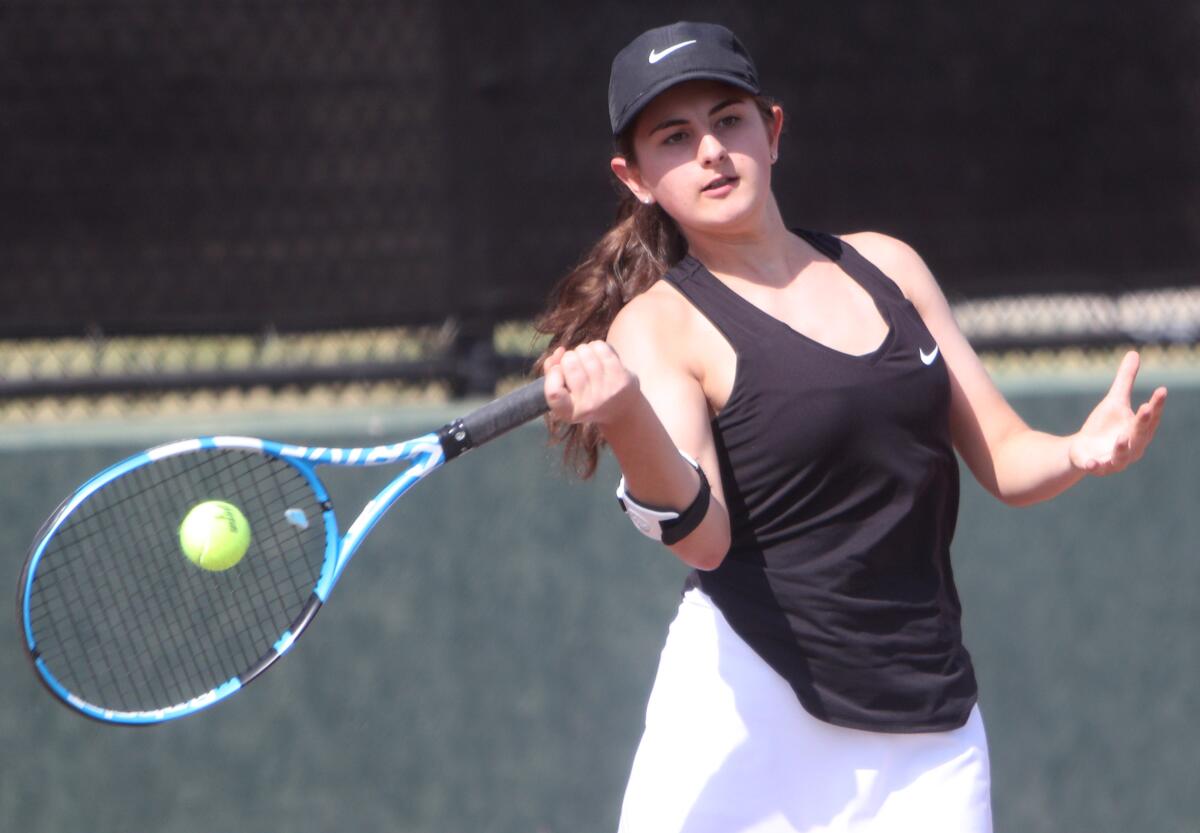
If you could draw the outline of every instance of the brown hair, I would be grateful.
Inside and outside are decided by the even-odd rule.
[[[540,374],[547,358],[560,346],[569,349],[590,341],[604,339],[619,310],[632,299],[648,289],[687,253],[687,242],[674,220],[658,204],[642,204],[623,184],[618,182],[619,200],[614,224],[591,248],[583,259],[561,280],[551,293],[548,308],[534,322],[538,332],[552,337],[534,365],[535,372]],[[594,475],[603,441],[595,424],[569,424],[547,416],[551,444],[563,443],[564,462],[584,480]],[[636,123],[616,138],[614,153],[635,162],[632,135]],[[762,95],[752,99],[767,125],[772,122],[774,101]]]

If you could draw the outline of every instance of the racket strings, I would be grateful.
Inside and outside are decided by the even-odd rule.
[[[280,459],[243,449],[209,449],[165,458],[137,468],[103,486],[71,512],[44,547],[29,600],[31,625],[40,655],[65,688],[92,704],[117,711],[152,711],[192,700],[247,670],[268,652],[305,605],[320,574],[326,551],[326,533],[321,507],[307,478],[295,467]],[[252,529],[251,547],[239,563],[224,572],[204,571],[181,553],[178,528],[187,511],[204,500],[225,500],[239,507]]]
[[[136,692],[143,691],[160,702],[171,702],[168,681],[179,683],[178,669],[160,669],[158,676],[148,676],[145,670],[145,652],[134,655],[138,647],[152,644],[152,639],[179,638],[178,620],[164,617],[159,600],[170,596],[167,586],[157,574],[148,574],[141,559],[131,559],[124,564],[125,569],[94,572],[96,598],[111,600],[112,606],[95,608],[90,617],[73,616],[70,620],[72,637],[79,646],[91,641],[95,649],[80,656],[91,674],[77,682],[78,691],[109,675],[112,689],[103,702],[125,702]],[[127,513],[130,525],[122,530],[112,525],[78,524],[79,516],[71,519],[70,531],[77,536],[69,539],[64,528],[59,541],[72,548],[88,547],[100,557],[127,550],[141,553],[151,542],[146,537],[148,501],[135,499],[140,495],[161,485],[165,471],[147,470],[148,481],[142,490],[131,493],[128,479],[118,480],[109,486],[112,511]],[[101,657],[109,657],[110,667],[98,669],[94,661]],[[146,629],[156,626],[162,629],[156,638]],[[74,566],[60,558],[55,565],[64,568]],[[81,576],[74,571],[67,579],[75,583]],[[82,599],[83,588],[76,586],[76,597]],[[86,608],[76,606],[62,609],[77,612]],[[45,639],[39,636],[39,643],[46,655]],[[92,625],[87,631],[81,631],[78,625]],[[44,583],[44,576],[39,573],[39,587]],[[129,537],[124,539],[116,537],[118,532]]]

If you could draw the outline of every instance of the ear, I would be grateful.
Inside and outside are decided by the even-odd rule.
[[[654,200],[653,195],[643,182],[636,166],[623,156],[615,156],[611,159],[610,167],[619,180],[630,190],[636,199],[645,204],[651,204]]]
[[[771,107],[772,117],[772,123],[768,126],[769,144],[772,162],[778,158],[780,137],[784,124],[784,113],[782,108],[778,104]]]

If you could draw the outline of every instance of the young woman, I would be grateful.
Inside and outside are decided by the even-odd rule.
[[[1060,438],[1033,430],[1011,409],[958,329],[940,289],[918,254],[898,240],[871,231],[839,236],[786,227],[770,188],[784,118],[781,108],[761,96],[751,58],[729,30],[709,24],[680,23],[643,33],[614,58],[609,109],[617,150],[610,167],[625,189],[616,224],[559,288],[540,325],[553,339],[541,362],[556,435],[585,477],[593,473],[601,444],[611,447],[623,474],[619,492],[632,521],[694,568],[666,642],[622,810],[621,833],[772,831],[908,831],[966,833],[991,830],[987,749],[970,658],[962,644],[959,606],[948,554],[959,500],[956,450],[982,485],[1007,504],[1024,505],[1051,498],[1086,476],[1117,472],[1142,455],[1158,423],[1167,391],[1160,388],[1135,413],[1129,402],[1139,356],[1128,353],[1110,390],[1077,433]]]

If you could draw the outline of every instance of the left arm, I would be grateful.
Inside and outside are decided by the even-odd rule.
[[[1158,426],[1167,392],[1162,386],[1134,412],[1131,405],[1131,392],[1139,364],[1138,354],[1132,351],[1125,355],[1110,389],[1076,433],[1060,437],[1029,428],[996,387],[968,341],[960,331],[940,287],[918,254],[904,243],[881,234],[867,232],[846,236],[848,242],[894,280],[913,304],[939,346],[951,379],[951,430],[955,447],[982,486],[1009,505],[1028,505],[1054,497],[1089,475],[1104,476],[1121,470],[1141,457]]]

